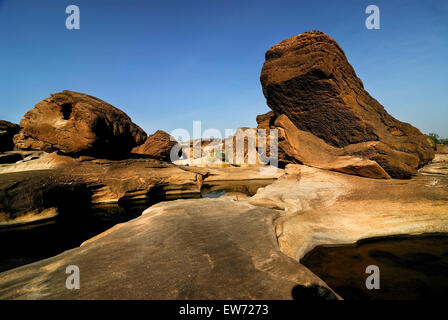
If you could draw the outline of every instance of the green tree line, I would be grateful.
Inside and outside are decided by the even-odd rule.
[[[436,144],[441,144],[448,145],[448,139],[446,138],[441,138],[438,134],[434,133],[429,133],[428,137],[429,136]]]

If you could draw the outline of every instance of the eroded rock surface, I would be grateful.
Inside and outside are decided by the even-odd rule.
[[[263,130],[276,129],[278,133],[278,156],[280,164],[294,163],[303,164],[323,169],[372,178],[383,179],[390,179],[389,174],[375,161],[359,156],[355,156],[345,155],[344,148],[339,148],[331,146],[321,139],[309,132],[298,129],[285,115],[276,116],[272,111],[268,113],[257,117],[258,128]],[[271,149],[269,140],[267,143],[267,149]]]
[[[12,150],[14,149],[13,137],[20,131],[20,126],[16,124],[7,121],[1,120],[0,121],[0,152]]]
[[[132,153],[143,154],[148,155],[161,160],[170,161],[170,154],[173,147],[177,144],[176,140],[167,133],[162,130],[158,130],[153,134],[147,137],[146,141],[142,144],[132,149]]]
[[[419,175],[409,180],[380,180],[357,177],[300,165],[287,165],[286,174],[272,184],[261,189],[249,200],[250,204],[281,210],[283,214],[274,222],[281,250],[292,258],[299,260],[317,245],[332,245],[351,244],[361,239],[394,235],[448,232],[448,175]]]
[[[235,194],[217,199],[193,199],[159,203],[147,209],[141,217],[119,225],[87,241],[80,247],[51,258],[5,272],[0,275],[0,298],[21,299],[291,299],[293,294],[298,299],[309,298],[308,293],[322,292],[321,298],[329,299],[337,297],[322,281],[297,262],[308,252],[319,245],[337,245],[354,243],[362,239],[380,236],[448,232],[448,175],[420,174],[409,180],[384,180],[364,178],[301,165],[287,165],[285,174],[272,184],[262,188],[250,199]],[[82,276],[81,290],[67,290],[64,286],[66,278],[65,267],[72,264],[79,266]],[[211,174],[210,169],[188,167],[189,173]],[[215,174],[223,179],[226,174]]]
[[[120,201],[137,200],[168,197],[193,196],[199,196],[204,180],[209,183],[222,181],[273,180],[284,174],[282,169],[257,167],[245,168],[232,167],[224,168],[199,168],[187,166],[178,166],[152,158],[138,157],[122,160],[97,159],[85,156],[77,158],[60,155],[55,152],[50,154],[43,152],[31,152],[25,159],[16,163],[0,165],[0,225],[10,225],[18,223],[25,223],[48,218],[49,209],[55,215],[64,211],[65,207],[78,203],[94,204],[115,203]]]
[[[369,95],[339,45],[330,36],[318,31],[311,31],[287,39],[275,45],[266,52],[266,60],[263,66],[260,79],[268,105],[274,112],[276,117],[285,114],[297,129],[308,132],[319,138],[332,147],[345,148],[343,155],[360,157],[376,161],[392,178],[408,178],[415,174],[417,169],[426,164],[434,157],[434,143],[425,135],[409,124],[401,122],[389,115],[381,104]]]
[[[448,145],[440,144],[439,143],[436,147],[437,149],[437,153],[442,154],[448,154]]]
[[[436,176],[439,175],[448,175],[448,154],[436,154],[434,159],[432,160],[430,164],[420,169],[419,172],[423,174],[427,174]]]
[[[279,250],[272,223],[277,211],[252,206],[246,203],[232,201],[225,199],[198,199],[194,200],[179,200],[161,203],[146,210],[143,215],[80,247],[51,258],[15,269],[0,274],[0,299],[292,299],[293,287],[308,288],[312,286],[321,288],[322,296],[312,298],[333,299],[337,298],[318,277]],[[79,266],[81,277],[81,290],[67,290],[65,284],[67,276],[65,270],[68,265]],[[297,299],[308,299],[307,290],[295,290],[300,294]]]
[[[144,142],[146,138],[146,133],[132,121],[124,112],[105,102],[95,97],[71,91],[63,91],[54,94],[38,103],[34,108],[28,111],[20,122],[21,130],[14,138],[15,148],[25,150],[42,150],[48,152],[58,151],[65,154],[83,154],[97,156],[112,156],[117,157],[125,155],[134,147]]]
[[[67,156],[62,156],[55,153],[49,154],[43,153],[39,158],[24,162],[0,166],[0,224],[7,225],[18,223],[24,223],[48,218],[48,210],[52,210],[56,214],[64,211],[65,207],[83,203],[87,205],[105,203],[114,203],[127,200],[186,194],[199,194],[202,184],[202,174],[192,170],[188,171],[174,165],[154,159],[136,158],[116,161],[86,157],[74,158]]]
[[[256,166],[269,164],[269,161],[261,161],[257,147],[258,141],[257,130],[253,128],[241,127],[236,130],[235,134],[224,139],[197,139],[181,144],[184,158],[173,162],[180,165],[187,165],[212,168],[214,167],[245,166]]]

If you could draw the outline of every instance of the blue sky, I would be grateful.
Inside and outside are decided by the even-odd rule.
[[[161,129],[169,132],[178,127],[192,131],[192,120],[202,120],[202,128],[237,128],[241,126],[256,127],[255,116],[269,111],[262,93],[259,77],[266,50],[279,41],[308,30],[320,30],[329,34],[340,44],[368,91],[394,116],[417,127],[425,133],[436,132],[448,138],[448,1],[391,1],[333,0],[329,1],[197,0],[144,1],[92,0],[81,1],[47,0],[0,0],[0,119],[18,123],[24,113],[49,94],[66,89],[87,93],[98,97],[120,108],[148,133]],[[65,8],[71,4],[79,5],[81,13],[81,30],[70,30],[65,29]],[[370,3],[380,7],[381,30],[366,30],[365,25],[365,9]]]

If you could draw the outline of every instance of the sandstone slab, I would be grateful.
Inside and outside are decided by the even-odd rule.
[[[55,153],[49,154],[43,153],[36,159],[24,162],[4,165],[0,165],[0,224],[9,225],[34,221],[48,218],[47,214],[50,209],[58,214],[62,214],[72,206],[76,207],[82,205],[89,206],[93,204],[116,203],[122,201],[163,197],[188,194],[200,194],[202,183],[202,174],[192,171],[187,171],[174,165],[154,159],[140,158],[134,158],[123,160],[93,159],[85,157],[75,158],[59,155]]]
[[[448,232],[448,179],[446,175],[433,176],[420,174],[409,180],[379,180],[348,175],[302,165],[287,165],[285,174],[272,184],[262,188],[251,198],[231,196],[217,199],[194,199],[160,203],[147,209],[141,217],[117,226],[86,242],[80,247],[51,258],[5,272],[0,275],[0,297],[11,299],[288,299],[293,298],[308,299],[311,291],[314,298],[329,299],[338,297],[330,288],[297,261],[318,245],[333,245],[352,244],[362,239],[384,236]],[[73,264],[79,266],[81,271],[81,290],[67,290],[64,286],[66,278],[65,267]],[[189,168],[191,173],[196,169],[201,171],[205,168]]]
[[[448,175],[433,176],[420,174],[409,180],[382,180],[357,177],[300,165],[287,165],[286,174],[272,184],[261,189],[248,201],[255,205],[282,210],[281,216],[274,223],[281,251],[299,261],[305,254],[319,245],[335,245],[352,244],[362,239],[395,235],[405,235],[448,232]]]
[[[267,130],[273,129],[278,131],[278,141],[277,145],[278,151],[279,163],[283,165],[290,163],[302,164],[328,170],[367,177],[371,178],[386,179],[390,179],[389,175],[377,162],[361,156],[352,156],[348,155],[345,149],[331,146],[321,139],[309,132],[298,129],[285,115],[276,116],[272,111],[268,113],[257,117],[258,129]],[[271,145],[268,139],[266,148],[270,151]]]
[[[285,255],[279,250],[276,237],[272,227],[275,211],[223,199],[201,199],[197,200],[180,200],[158,204],[146,210],[143,215],[80,247],[51,258],[5,272],[0,274],[0,298],[5,299],[249,299],[291,299],[294,287],[304,288],[317,287],[322,294],[313,298],[332,299],[338,298],[324,283],[307,269]],[[80,290],[67,290],[65,284],[67,276],[65,270],[68,265],[75,265],[79,267],[81,279]],[[311,298],[306,294],[298,295],[298,299]],[[302,293],[308,290],[295,290]]]
[[[266,52],[266,60],[263,66],[260,78],[267,104],[277,116],[284,113],[299,130],[309,132],[331,146],[339,148],[352,147],[352,149],[346,149],[347,154],[366,158],[377,162],[392,178],[409,178],[421,167],[429,162],[434,156],[434,143],[417,129],[409,124],[401,122],[389,115],[381,104],[369,95],[347,59],[343,51],[334,39],[319,31],[311,31],[287,39],[275,45]]]
[[[132,149],[132,153],[143,154],[148,155],[160,160],[170,161],[170,154],[172,149],[177,143],[174,138],[167,133],[162,130],[158,130],[153,134],[147,137],[146,141],[142,144]]]

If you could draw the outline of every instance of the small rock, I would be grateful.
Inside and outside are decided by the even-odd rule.
[[[161,160],[170,161],[170,154],[172,147],[176,145],[177,141],[171,136],[163,130],[158,130],[153,134],[148,137],[144,143],[132,149],[132,153],[143,154],[151,156],[157,159]]]

